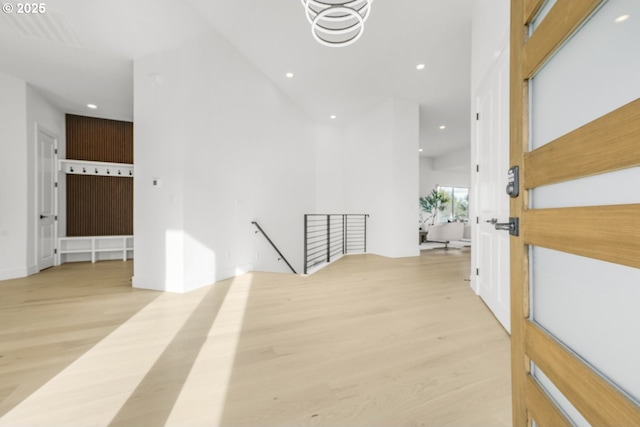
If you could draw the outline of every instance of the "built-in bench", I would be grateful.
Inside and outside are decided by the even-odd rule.
[[[100,260],[106,260],[121,259],[124,261],[133,258],[133,235],[123,235],[121,236],[90,236],[62,237],[58,238],[58,247],[56,265],[68,262],[75,262],[90,261],[93,263]]]

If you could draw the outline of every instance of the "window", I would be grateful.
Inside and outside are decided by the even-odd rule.
[[[469,218],[469,188],[436,186],[439,193],[446,194],[449,200],[445,205],[445,209],[439,212],[437,218],[437,222],[452,222],[456,221],[463,222],[467,222]]]

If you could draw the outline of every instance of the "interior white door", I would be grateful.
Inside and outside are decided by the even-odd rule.
[[[56,159],[55,151],[56,147],[56,137],[39,128],[37,136],[37,245],[37,265],[39,271],[53,266],[55,258],[55,221],[56,217],[55,206],[55,176],[56,170],[55,165]]]
[[[508,48],[504,50],[476,96],[477,113],[476,132],[478,170],[476,175],[477,223],[474,246],[477,253],[476,257],[477,291],[486,304],[506,330],[510,332],[510,266],[509,235],[503,231],[495,230],[494,222],[507,222],[509,215],[509,198],[505,192],[507,177],[509,150],[509,57]]]

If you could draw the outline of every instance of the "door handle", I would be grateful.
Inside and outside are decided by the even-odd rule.
[[[510,223],[495,223],[494,225],[496,230],[500,230],[511,231],[511,230],[514,226],[514,224],[509,222]]]
[[[509,231],[509,234],[513,236],[519,236],[519,218],[510,217],[508,223],[502,223],[492,222],[496,230],[500,230]]]
[[[486,220],[486,222],[494,225],[498,223],[498,219],[497,218],[493,218],[489,220]]]
[[[40,219],[44,219],[50,217],[47,215],[42,215],[41,213],[40,218]]]

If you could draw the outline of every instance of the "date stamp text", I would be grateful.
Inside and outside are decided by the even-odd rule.
[[[6,14],[13,14],[11,13],[20,14],[42,14],[46,13],[46,3],[2,3],[2,11]]]

